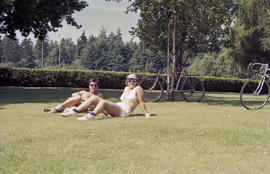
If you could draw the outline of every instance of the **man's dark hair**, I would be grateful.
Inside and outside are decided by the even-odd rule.
[[[98,86],[99,80],[96,78],[93,78],[89,79],[89,86],[91,82],[97,83]]]

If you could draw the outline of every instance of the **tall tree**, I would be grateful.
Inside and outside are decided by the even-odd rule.
[[[2,49],[2,63],[11,63],[16,66],[19,61],[20,61],[21,57],[21,48],[17,40],[12,40],[6,36],[5,36],[2,41],[2,45],[1,43]]]
[[[141,43],[139,43],[139,47],[135,49],[133,55],[130,60],[129,63],[129,71],[136,72],[155,72],[157,71],[153,65],[155,63],[157,63],[161,65],[161,67],[167,67],[165,66],[166,64],[165,59],[162,59],[166,56],[160,52],[154,52],[149,49],[145,49],[143,44]]]
[[[224,1],[216,0],[203,0],[199,1],[195,0],[173,0],[169,1],[165,0],[150,0],[146,1],[140,0],[135,0],[128,9],[130,11],[135,11],[139,10],[141,17],[138,22],[138,26],[134,28],[134,32],[143,42],[146,46],[154,50],[161,50],[166,53],[169,44],[174,46],[169,47],[168,58],[173,52],[175,59],[171,60],[174,63],[169,68],[174,67],[176,63],[181,63],[183,56],[189,52],[193,52],[194,53],[209,50],[218,50],[222,45],[228,41],[228,35],[230,31],[232,21],[235,10],[235,0],[222,0]],[[173,38],[170,39],[168,43],[168,38]]]
[[[120,29],[118,29],[116,34],[112,33],[108,36],[108,44],[109,58],[110,60],[108,66],[108,70],[119,71],[127,71],[128,69],[127,64],[128,62],[129,61],[125,59],[125,47],[124,43],[122,39],[122,34]]]
[[[239,10],[237,16],[234,28],[232,35],[234,40],[234,44],[232,45],[232,49],[231,53],[235,59],[235,61],[241,65],[245,70],[247,66],[251,61],[256,61],[270,63],[270,4],[270,0],[240,0],[239,6]]]
[[[84,30],[80,37],[77,41],[76,50],[75,57],[78,59],[80,59],[82,52],[82,51],[86,46],[87,42],[87,38],[85,32]]]
[[[74,60],[75,51],[75,47],[76,47],[71,38],[67,39],[62,39],[61,42],[60,51],[61,49],[60,53],[61,57],[61,63],[67,64],[71,65]]]
[[[38,67],[43,68],[45,63],[44,63],[47,56],[48,58],[49,51],[50,53],[49,47],[49,43],[48,43],[49,41],[47,37],[43,40],[37,39],[36,42],[34,49],[34,50],[33,54],[35,58],[35,63],[36,63]]]
[[[45,66],[48,67],[58,68],[59,66],[58,57],[59,59],[59,50],[58,46],[56,47],[55,47],[49,52],[48,56],[45,60]]]
[[[0,37],[0,65],[2,62],[2,53],[3,55],[2,50],[2,41]]]
[[[110,55],[108,51],[109,50],[107,42],[108,42],[106,32],[106,31],[103,26],[100,31],[100,32],[99,36],[95,39],[94,38],[90,39],[86,47],[82,51],[82,63],[87,69],[102,70],[107,70],[107,65],[109,64],[110,58],[109,60]]]
[[[24,38],[24,39],[20,45],[21,47],[21,59],[18,63],[18,66],[21,67],[32,68],[36,67],[36,65],[34,61],[33,48],[33,42],[28,38]]]
[[[143,72],[145,69],[145,62],[147,58],[147,54],[146,54],[140,49],[139,49],[135,51],[129,62],[129,71],[134,72]]]
[[[60,1],[54,0],[2,0],[0,2],[0,33],[5,34],[12,38],[16,37],[15,31],[19,30],[23,36],[28,36],[32,32],[36,38],[37,37],[42,40],[46,36],[48,31],[57,31],[58,27],[62,27],[61,23],[65,20],[68,24],[80,28],[80,27],[72,16],[72,14],[83,9],[88,6],[87,2],[80,0],[62,0]]]
[[[59,65],[59,45],[57,41],[53,41],[51,40],[48,45],[48,54],[44,59],[44,65],[47,66],[56,68],[57,67],[58,69]]]

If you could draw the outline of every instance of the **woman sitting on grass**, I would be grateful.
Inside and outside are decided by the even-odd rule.
[[[131,74],[127,76],[126,82],[126,86],[120,98],[121,102],[116,103],[106,100],[103,99],[97,96],[92,96],[82,104],[74,109],[66,113],[62,113],[61,115],[66,116],[75,116],[77,113],[85,110],[93,105],[95,105],[96,106],[93,112],[90,113],[82,117],[78,118],[78,120],[94,120],[96,115],[102,112],[106,113],[112,116],[113,117],[125,117],[130,116],[130,114],[137,106],[139,104],[147,119],[150,115],[147,111],[146,107],[144,103],[144,91],[142,87],[138,85],[138,79],[136,75],[135,74]]]

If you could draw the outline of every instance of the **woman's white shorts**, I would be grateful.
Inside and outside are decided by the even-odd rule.
[[[117,105],[119,105],[122,109],[123,111],[121,115],[122,117],[126,117],[130,116],[131,110],[130,106],[122,102],[118,102]]]

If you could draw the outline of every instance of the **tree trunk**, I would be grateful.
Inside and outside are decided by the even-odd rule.
[[[168,32],[167,37],[168,35],[167,44],[167,92],[166,96],[167,100],[171,100],[170,89],[170,32],[171,28],[170,30],[171,22],[171,16],[169,17],[168,26]]]
[[[61,43],[61,35],[59,35],[59,53],[58,57],[59,55],[58,60],[58,67],[60,68],[61,57],[60,53]]]
[[[176,65],[176,16],[174,13],[173,18],[173,43],[172,47],[173,45],[172,52],[173,56],[171,57],[173,58],[172,65],[172,69],[171,84],[171,89],[170,93],[172,101],[174,99],[174,95],[173,90],[175,85],[176,71],[175,67]]]
[[[44,51],[43,53],[44,49],[44,47],[43,43],[44,45],[44,40],[42,40],[42,46],[41,50],[42,48],[41,55],[41,60],[42,58],[41,63],[42,70],[44,67],[44,56],[43,58],[44,54],[43,55]]]

